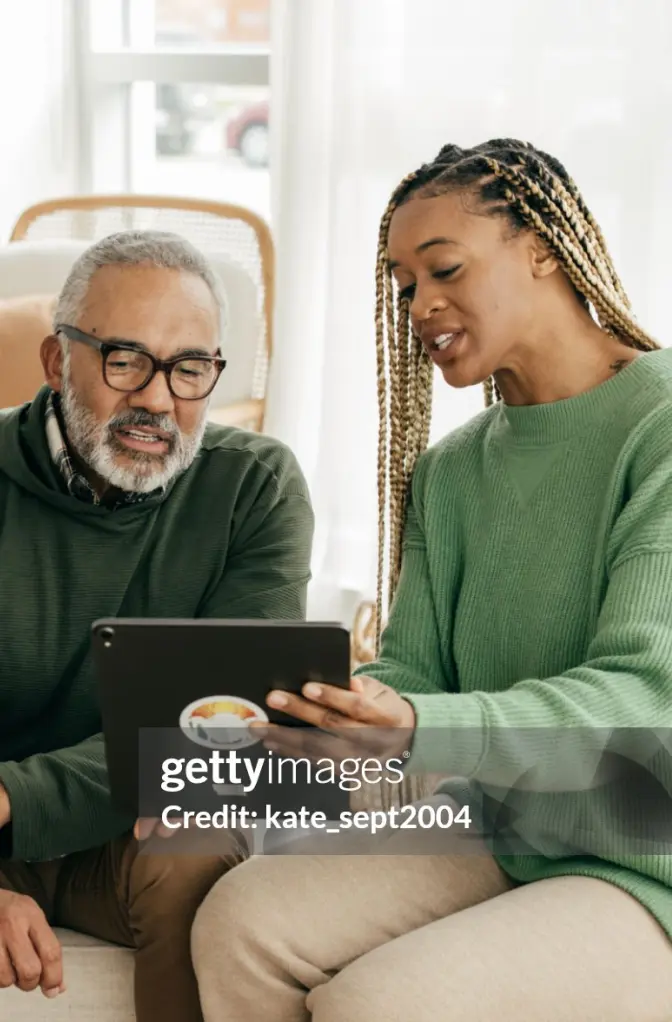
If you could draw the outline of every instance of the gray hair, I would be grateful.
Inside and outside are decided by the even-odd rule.
[[[177,270],[192,274],[203,280],[210,290],[217,304],[220,315],[220,338],[224,331],[226,320],[226,304],[223,290],[217,277],[203,254],[187,240],[174,233],[148,230],[137,230],[113,234],[93,244],[75,262],[59,296],[54,317],[54,330],[58,324],[75,325],[81,313],[94,274],[103,267],[112,265],[131,266],[149,265],[156,267]]]

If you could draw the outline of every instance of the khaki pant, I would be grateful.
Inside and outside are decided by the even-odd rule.
[[[600,880],[572,877],[553,879],[515,888],[484,849],[480,855],[472,846],[466,854],[390,854],[352,855],[307,854],[255,857],[236,868],[214,886],[199,910],[193,928],[192,952],[206,1022],[366,1022],[669,1022],[672,1018],[672,945],[653,917],[626,893]]]
[[[228,855],[168,855],[164,846],[159,854],[138,854],[139,846],[130,835],[100,848],[69,856],[52,862],[27,864],[0,859],[0,887],[30,896],[40,905],[52,926],[64,927],[135,949],[135,1001],[138,1022],[199,1022],[202,1018],[197,987],[190,956],[190,932],[196,910],[211,887],[241,857],[236,848]],[[73,981],[65,974],[65,985]]]

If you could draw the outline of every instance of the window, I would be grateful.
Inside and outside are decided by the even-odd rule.
[[[84,188],[96,192],[129,192],[200,197],[242,205],[270,220],[269,87],[271,0],[104,0],[87,0],[88,23],[83,32],[85,90],[81,114],[84,125]]]
[[[269,0],[156,0],[155,15],[151,28],[157,47],[166,44],[224,46],[234,43],[270,45],[270,9]]]

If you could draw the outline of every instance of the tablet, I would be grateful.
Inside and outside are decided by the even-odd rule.
[[[298,693],[308,680],[348,689],[350,682],[350,635],[341,625],[330,623],[256,620],[100,619],[92,625],[92,654],[99,687],[101,712],[112,801],[120,811],[138,816],[158,815],[177,794],[194,809],[209,809],[215,801],[240,801],[241,789],[220,774],[218,782],[179,786],[179,777],[162,790],[158,777],[166,778],[165,763],[179,760],[210,763],[215,752],[223,763],[232,749],[248,761],[270,755],[248,726],[253,720],[307,727],[303,723],[267,706],[265,697],[274,688]],[[290,803],[328,798],[328,789],[310,784],[304,792],[274,789],[273,797]],[[268,800],[268,786],[260,782],[253,791],[242,792],[244,804]]]

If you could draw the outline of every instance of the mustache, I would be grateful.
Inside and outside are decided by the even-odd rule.
[[[157,429],[170,435],[172,440],[179,440],[180,432],[174,421],[166,415],[155,415],[143,409],[132,409],[116,416],[108,422],[107,427],[109,433],[119,429],[137,426]]]

